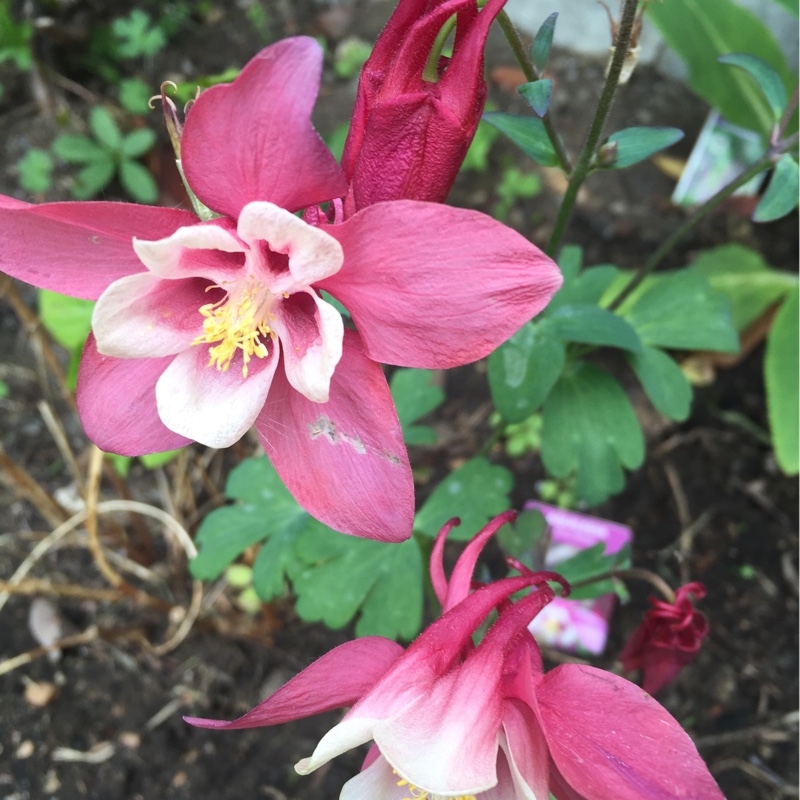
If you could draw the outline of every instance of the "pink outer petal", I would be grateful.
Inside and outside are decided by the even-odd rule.
[[[171,357],[152,359],[117,359],[98,354],[94,336],[90,334],[83,351],[78,374],[77,403],[81,420],[87,437],[104,451],[129,456],[135,456],[175,449],[192,441],[166,428],[159,418],[156,406],[155,386],[158,379],[172,361]]]
[[[166,426],[209,447],[223,448],[234,444],[252,427],[266,400],[279,359],[277,347],[273,344],[269,346],[270,354],[265,358],[250,359],[248,375],[245,379],[242,373],[243,362],[239,351],[233,359],[227,371],[218,370],[215,365],[209,366],[209,346],[204,344],[189,348],[177,356],[164,372],[156,385],[156,396],[159,415]]]
[[[240,278],[244,264],[246,247],[234,234],[231,221],[222,219],[207,223],[202,223],[180,228],[168,237],[156,240],[136,239],[133,244],[136,253],[149,271],[165,279],[174,279],[194,277],[205,277],[220,285]]]
[[[188,717],[183,717],[187,722],[198,727],[231,730],[274,725],[306,717],[333,709],[351,705],[375,684],[403,652],[402,646],[391,640],[376,636],[356,639],[345,643],[331,650],[298,674],[268,698],[242,717],[230,722]]]
[[[201,306],[212,301],[206,291],[209,283],[199,278],[180,281],[166,281],[148,272],[124,277],[113,283],[99,298],[92,314],[92,329],[95,335],[99,353],[120,358],[154,358],[181,353],[203,332],[203,318],[198,311]]]
[[[329,399],[331,379],[342,355],[344,327],[341,315],[334,307],[320,298],[312,291],[296,293],[278,305],[273,326],[281,341],[284,367],[287,379],[293,388],[314,403],[326,403]]]
[[[507,653],[531,619],[554,595],[551,589],[543,588],[522,599],[502,613],[479,645],[460,667],[438,677],[426,692],[374,726],[374,738],[382,753],[401,775],[417,786],[435,794],[476,794],[497,784],[496,767],[499,729],[502,716],[502,674]],[[369,715],[369,696],[379,697],[383,683],[389,683],[392,673],[401,670],[411,653],[411,648],[407,654],[371,693],[350,712],[352,716]],[[454,608],[453,614],[474,603],[474,598],[491,587],[485,587]]]
[[[506,700],[503,705],[503,718],[500,745],[505,753],[509,763],[510,776],[516,789],[515,797],[525,800],[549,800],[549,757],[546,740],[532,710],[526,704],[513,700]]]
[[[571,664],[558,667],[544,677],[537,688],[538,716],[556,766],[568,784],[578,793],[592,798],[607,797],[623,800],[722,800],[723,796],[691,740],[675,719],[649,695],[633,684],[608,672],[588,666]]]
[[[341,532],[384,541],[403,541],[411,535],[414,511],[413,481],[400,426],[381,366],[365,357],[358,334],[349,330],[344,333],[343,355],[331,381],[330,401],[323,404],[313,403],[292,388],[281,369],[277,371],[267,404],[256,422],[257,430],[267,453],[280,476],[299,503],[319,520]]]
[[[178,227],[198,221],[194,215],[180,210],[110,202],[68,202],[37,205],[13,204],[6,201],[0,203],[0,271],[39,287],[80,298],[94,300],[114,281],[124,276],[145,271],[132,246],[133,237],[160,238],[172,234]]]
[[[189,184],[200,199],[210,208],[235,219],[247,203],[259,200],[268,201],[291,211],[344,195],[348,188],[337,163],[313,127],[310,116],[318,91],[322,62],[322,50],[314,40],[306,37],[296,37],[283,40],[265,49],[249,62],[232,84],[213,87],[203,92],[188,114],[181,142],[182,164]]]
[[[447,368],[475,361],[487,355],[545,307],[562,282],[555,263],[514,230],[478,212],[413,201],[398,201],[370,206],[342,224],[330,226],[326,229],[341,242],[346,260],[341,272],[318,284],[347,306],[363,338],[371,358],[385,363],[422,368]]]
[[[238,221],[237,231],[242,240],[253,246],[265,241],[273,252],[288,255],[289,276],[292,280],[284,282],[280,279],[271,281],[271,289],[275,294],[285,291],[291,291],[298,287],[304,288],[338,272],[343,262],[343,253],[338,241],[320,228],[312,226],[288,211],[268,202],[253,202],[244,207]]]
[[[377,723],[374,728],[374,738],[383,755],[401,775],[414,785],[435,795],[474,795],[497,784],[497,764],[498,732],[501,721],[501,702],[499,682],[503,659],[503,651],[478,647],[461,667],[439,678],[428,691],[393,716]]]

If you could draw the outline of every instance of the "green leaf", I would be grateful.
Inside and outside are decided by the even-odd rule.
[[[156,140],[156,134],[150,129],[146,128],[142,128],[133,131],[126,135],[122,143],[121,150],[122,155],[128,158],[137,158],[148,152],[153,146]]]
[[[71,190],[72,196],[79,200],[87,200],[95,196],[107,186],[113,179],[116,167],[115,163],[108,155],[101,160],[93,161],[85,166],[78,172]]]
[[[3,399],[9,396],[10,391],[7,383],[0,378],[0,399]]]
[[[146,82],[139,78],[123,78],[119,83],[119,102],[125,110],[133,114],[144,115],[150,111],[149,102],[150,98],[154,93]]]
[[[559,307],[542,322],[553,334],[567,341],[585,344],[614,347],[635,352],[641,350],[642,344],[636,331],[626,320],[614,313],[594,305],[567,304]]]
[[[762,93],[746,73],[730,70],[716,59],[733,52],[755,52],[778,73],[785,86],[793,91],[796,81],[775,38],[758,16],[733,0],[670,0],[670,3],[649,3],[647,13],[667,42],[688,65],[690,88],[718,110],[728,121],[759,132],[766,137],[772,127],[772,113]]]
[[[536,117],[526,117],[500,112],[490,112],[483,115],[485,121],[499,130],[515,143],[521,150],[538,163],[544,166],[555,166],[557,162],[557,156],[549,139],[542,120]]]
[[[577,471],[577,494],[590,505],[598,504],[624,487],[623,467],[634,469],[641,465],[644,457],[644,442],[640,427],[627,395],[617,381],[602,369],[588,362],[578,362],[575,368],[561,377],[545,402],[543,413],[542,440],[542,457],[547,470],[558,479]]]
[[[165,465],[176,458],[186,448],[179,448],[177,449],[142,455],[139,458],[143,465],[149,470],[156,469]]]
[[[629,167],[646,159],[658,152],[671,146],[682,139],[684,135],[682,131],[676,128],[664,127],[630,127],[614,133],[607,140],[616,144],[616,157],[611,167],[617,169]]]
[[[722,56],[717,60],[721,63],[739,67],[752,76],[759,86],[771,109],[774,122],[778,121],[784,113],[788,100],[786,89],[778,73],[762,59],[748,53],[731,53]]]
[[[443,390],[432,383],[434,371],[418,369],[398,369],[391,377],[390,388],[404,433],[404,438],[407,446],[435,444],[437,437],[435,431],[428,426],[412,425],[415,421],[439,407],[446,397]]]
[[[551,97],[552,89],[552,81],[548,79],[542,79],[519,86],[518,90],[539,117],[544,117],[547,113]]]
[[[565,305],[599,305],[605,292],[620,273],[619,269],[612,265],[597,265],[586,269],[575,277],[567,280],[565,271],[565,282],[553,298],[545,310],[545,315],[551,314],[557,309]]]
[[[739,348],[738,336],[732,322],[729,300],[723,295],[713,290],[705,278],[691,269],[682,269],[667,274],[655,275],[644,289],[619,309],[621,315],[635,328],[644,344],[665,348],[693,350],[699,349],[726,352],[737,352]]]
[[[568,581],[573,585],[596,577],[617,569],[624,569],[630,567],[630,547],[626,546],[614,554],[606,555],[605,551],[606,545],[603,541],[580,551],[574,555],[553,565],[553,569],[563,576]],[[612,577],[573,590],[569,596],[569,600],[586,600],[595,598],[615,591],[616,583]]]
[[[531,415],[541,405],[561,373],[565,360],[565,347],[563,342],[553,336],[547,326],[537,323],[530,323],[525,325],[507,341],[490,354],[488,362],[488,378],[494,404],[505,420],[512,423],[521,422]]]
[[[539,72],[544,70],[548,61],[558,13],[553,11],[546,19],[537,33],[532,46],[531,53],[531,59],[534,66]]]
[[[82,347],[91,329],[91,320],[95,302],[63,295],[41,288],[38,292],[39,302],[39,312],[42,323],[58,343],[70,350]]]
[[[443,390],[432,382],[435,374],[432,370],[416,369],[397,369],[392,376],[390,382],[390,388],[400,422],[404,428],[437,408],[444,402],[445,394]]]
[[[524,508],[513,523],[507,524],[501,527],[496,535],[498,541],[505,554],[521,560],[530,568],[535,569],[532,557],[533,550],[538,547],[547,529],[547,522],[541,511],[535,508]]]
[[[434,490],[425,502],[415,518],[414,530],[432,537],[437,535],[441,527],[450,519],[458,515],[463,523],[450,534],[449,540],[467,540],[491,518],[510,508],[509,493],[513,485],[513,476],[505,467],[493,465],[483,457],[476,457],[465,463],[445,478]]]
[[[71,163],[80,163],[102,161],[108,161],[108,153],[89,138],[81,135],[61,134],[54,139],[51,147],[53,152],[58,158]]]
[[[158,200],[158,187],[150,172],[142,165],[135,161],[123,160],[119,167],[119,175],[122,186],[131,197],[139,202],[153,204]]]
[[[337,534],[316,520],[311,521],[296,543],[296,551],[302,565],[292,568],[290,572],[293,588],[297,596],[296,611],[305,621],[321,621],[333,629],[344,627],[360,610],[360,617],[356,625],[356,636],[381,635],[391,638],[413,639],[420,630],[422,615],[422,559],[419,546],[413,538],[401,543],[391,544]]]
[[[26,190],[33,193],[39,193],[46,192],[52,185],[51,175],[54,165],[52,158],[48,152],[39,148],[30,148],[20,160],[17,165],[20,185]]]
[[[561,269],[565,285],[579,276],[583,259],[583,252],[581,247],[576,245],[565,245],[559,252],[557,262],[560,269]]]
[[[765,358],[765,377],[769,421],[778,464],[786,474],[793,475],[798,474],[798,440],[800,436],[798,421],[800,414],[798,403],[798,384],[800,377],[798,366],[800,362],[798,321],[799,307],[797,287],[780,308],[768,337]]]
[[[776,2],[796,17],[800,16],[799,15],[798,6],[798,0],[774,0]]]
[[[785,296],[798,285],[797,274],[772,269],[758,252],[738,244],[727,244],[701,252],[690,266],[692,270],[704,276],[713,289],[726,295],[731,303],[733,326],[741,332],[771,306]]]
[[[154,23],[151,28],[151,18],[148,13],[140,9],[133,9],[128,17],[115,19],[112,25],[112,31],[118,40],[117,51],[122,58],[135,58],[141,56],[153,56],[161,50],[166,43],[166,35]]]
[[[371,54],[372,48],[371,44],[366,41],[355,36],[351,36],[339,42],[334,53],[334,72],[339,78],[347,79],[356,77]]]
[[[688,417],[691,407],[692,389],[685,375],[676,362],[665,352],[657,348],[645,347],[640,352],[626,354],[630,364],[655,408],[669,418],[678,421],[683,421]]]
[[[755,222],[768,222],[782,218],[794,210],[798,205],[798,193],[800,189],[800,182],[798,172],[798,163],[788,154],[783,154],[776,164],[768,187],[760,201],[752,217]]]
[[[191,572],[198,579],[215,579],[247,548],[270,536],[280,536],[290,531],[295,533],[311,519],[286,488],[267,458],[263,456],[244,460],[231,472],[226,485],[226,495],[239,503],[213,510],[203,519],[195,540],[201,552],[191,563]]]
[[[298,565],[296,550],[298,538],[311,522],[311,517],[297,519],[294,524],[277,528],[263,543],[253,564],[253,586],[259,598],[265,603],[285,594],[287,586],[287,574]],[[340,536],[340,534],[328,529],[328,536]]]
[[[94,135],[99,142],[104,145],[112,152],[119,152],[122,146],[123,136],[116,122],[110,112],[105,108],[101,106],[95,106],[90,113],[90,127]]]
[[[489,165],[488,157],[494,143],[500,135],[498,130],[481,119],[474,137],[461,166],[461,171],[476,171],[481,172],[486,170]]]

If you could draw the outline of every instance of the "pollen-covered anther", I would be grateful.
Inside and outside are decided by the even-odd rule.
[[[241,349],[243,360],[242,375],[246,378],[248,374],[248,365],[252,357],[266,358],[269,354],[265,341],[268,337],[273,340],[277,337],[268,323],[271,318],[271,293],[257,282],[251,279],[241,288],[218,301],[201,306],[198,312],[204,317],[203,324],[204,333],[194,340],[193,345],[206,343],[215,345],[210,347],[208,367],[215,366],[217,370],[227,372],[237,351]],[[209,286],[209,290],[223,288],[218,286]]]

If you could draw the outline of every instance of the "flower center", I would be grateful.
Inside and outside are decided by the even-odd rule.
[[[407,787],[409,795],[402,800],[476,800],[476,796],[472,795],[447,796],[431,793],[412,784],[407,779],[400,779],[397,783],[397,787]],[[392,771],[397,774],[396,770]]]
[[[209,348],[209,367],[214,366],[220,371],[227,372],[237,351],[241,349],[243,360],[242,375],[246,378],[248,374],[248,365],[252,357],[265,358],[269,353],[265,342],[268,338],[274,341],[277,337],[269,324],[274,318],[272,311],[274,298],[270,291],[251,275],[219,301],[201,306],[199,312],[204,317],[202,334],[194,340],[193,345],[206,343],[215,345]],[[212,285],[207,290],[225,287]]]

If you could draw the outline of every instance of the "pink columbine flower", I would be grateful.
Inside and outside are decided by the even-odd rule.
[[[501,580],[470,592],[476,559],[485,543],[513,514],[509,512],[493,520],[468,544],[447,581],[442,564],[444,542],[453,522],[442,528],[431,558],[431,578],[444,613],[406,649],[382,637],[364,637],[337,647],[312,664],[253,710],[233,722],[189,718],[195,726],[230,730],[276,724],[344,706],[352,706],[343,719],[322,738],[312,755],[296,764],[297,771],[305,775],[350,748],[374,741],[361,772],[343,787],[341,800],[401,800],[405,798],[503,800],[547,800],[549,791],[559,800],[724,800],[721,793],[687,734],[661,705],[635,685],[601,669],[568,663],[544,674],[537,644],[527,629],[532,617],[555,596],[545,581],[563,580],[552,573],[531,573]],[[472,634],[495,608],[500,615],[477,647],[472,644]],[[510,596],[528,586],[534,590],[512,604]]]
[[[283,40],[256,55],[232,84],[207,89],[191,107],[180,142],[181,166],[196,197],[217,217],[201,220],[189,211],[110,202],[29,204],[0,195],[0,270],[37,286],[97,302],[78,377],[78,407],[87,435],[103,450],[133,456],[175,448],[194,440],[213,447],[228,447],[254,424],[266,451],[287,487],[309,512],[338,531],[385,540],[401,540],[410,536],[414,510],[413,481],[396,412],[379,362],[423,368],[448,368],[484,357],[545,306],[562,281],[555,264],[519,234],[480,213],[425,202],[402,201],[372,205],[347,218],[341,213],[348,182],[309,121],[321,74],[322,52],[315,40],[301,37]],[[340,315],[321,293],[323,289],[344,303],[358,330],[345,330]],[[319,204],[332,200],[329,214],[322,213]]]
[[[443,202],[453,184],[480,121],[486,95],[483,50],[490,27],[506,0],[490,0],[481,11],[475,0],[400,0],[361,73],[356,104],[341,164],[351,186],[345,207],[358,209],[383,200],[412,199]],[[425,71],[441,32],[455,18],[456,28],[452,57],[439,57],[433,76]]]
[[[652,609],[646,613],[641,623],[627,641],[620,656],[625,671],[642,670],[643,676],[642,684],[645,691],[655,694],[674,679],[682,669],[694,660],[704,639],[709,632],[709,625],[704,615],[695,609],[690,594],[698,601],[707,594],[703,583],[693,582],[681,586],[675,593],[675,601],[670,603],[651,598]]]

